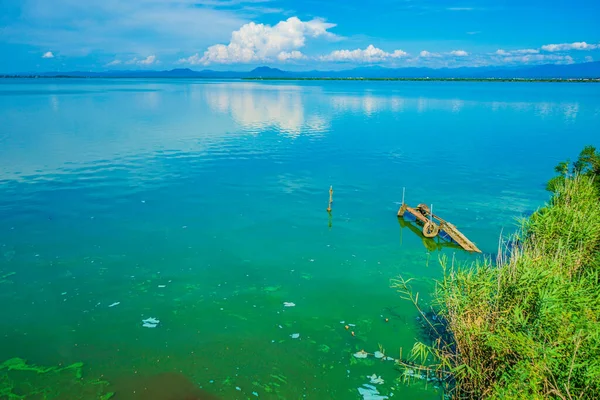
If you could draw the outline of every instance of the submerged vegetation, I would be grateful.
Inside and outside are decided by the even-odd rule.
[[[109,383],[103,380],[83,377],[83,363],[77,363],[62,367],[44,367],[31,364],[20,358],[13,358],[0,363],[0,399],[14,400],[35,399],[77,399],[90,398],[101,400],[107,400],[113,397],[114,393],[108,391]]]
[[[401,362],[407,377],[413,375],[415,368],[444,381],[449,395],[462,399],[545,398],[568,399],[593,399],[600,391],[600,155],[594,147],[587,146],[570,168],[568,161],[556,167],[560,175],[550,181],[547,188],[553,193],[550,202],[523,222],[518,232],[507,243],[502,243],[497,261],[479,261],[469,268],[457,267],[443,258],[444,278],[438,283],[431,313],[423,311],[411,290],[409,281],[401,278],[393,284],[421,312],[431,343],[416,342],[408,362]]]

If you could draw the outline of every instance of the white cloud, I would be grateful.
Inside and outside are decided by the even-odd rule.
[[[138,64],[143,65],[150,65],[155,63],[156,61],[157,63],[156,57],[155,55],[151,55],[146,58],[147,59],[141,60],[138,63]]]
[[[450,54],[457,57],[465,57],[469,55],[470,54],[463,50],[453,50],[455,51],[451,51]]]
[[[344,50],[337,50],[332,52],[328,55],[321,57],[322,60],[327,61],[354,61],[358,62],[373,61],[382,61],[387,57],[388,53],[380,49],[373,46],[374,45],[369,45],[366,49]]]
[[[600,45],[594,44],[589,44],[585,42],[576,42],[572,43],[552,44],[542,46],[541,49],[548,52],[564,51],[573,50],[591,50],[596,49],[600,47]]]
[[[106,64],[106,66],[113,66],[121,64],[122,62],[123,61],[117,59],[115,60],[114,60]]]
[[[316,38],[337,39],[336,35],[328,31],[337,25],[318,19],[307,21],[302,21],[296,17],[292,17],[280,22],[273,26],[251,22],[232,33],[229,45],[218,44],[211,46],[205,51],[202,57],[195,55],[188,58],[180,59],[180,63],[201,64],[213,64],[248,63],[262,61],[271,61],[283,53],[288,55],[305,46],[307,38]]]
[[[182,58],[177,61],[178,64],[186,64],[197,65],[202,64],[202,57],[197,53],[187,58]]]
[[[322,61],[345,62],[356,62],[360,63],[367,62],[381,62],[386,60],[399,58],[407,56],[409,54],[401,50],[396,50],[391,53],[385,51],[370,44],[366,49],[344,50],[336,50],[327,55],[318,58]]]
[[[229,36],[231,32],[261,13],[259,7],[249,12],[244,11],[248,5],[253,6],[259,2],[252,0],[210,0],[84,0],[22,0],[14,2],[15,16],[2,25],[2,42],[31,45],[42,48],[60,48],[61,54],[83,56],[93,52],[105,54],[154,54],[183,51],[191,53],[195,50],[223,40]]]
[[[538,54],[540,51],[536,49],[520,49],[515,51],[512,53],[519,54]]]
[[[548,54],[529,54],[531,55],[517,56],[511,56],[503,58],[502,61],[505,63],[522,63],[526,64],[544,62],[551,62],[565,64],[572,64],[574,61],[571,56],[558,55]]]
[[[404,51],[400,50],[396,50],[389,56],[392,58],[400,58],[408,56],[408,53]]]
[[[49,51],[45,53],[42,56],[42,58],[47,58],[45,59],[54,58],[54,54],[51,52]]]
[[[475,9],[471,7],[450,7],[446,9],[450,11],[471,11]]]
[[[130,60],[125,62],[125,64],[130,65],[151,65],[160,62],[157,60],[155,55],[151,55],[142,60],[141,58],[141,60],[136,57]],[[117,64],[121,63],[120,62],[119,60],[115,60],[115,61],[119,61]]]
[[[528,55],[526,54],[539,54],[540,52],[539,50],[535,49],[522,49],[506,51],[502,49],[498,49],[495,53],[496,55],[503,56]]]
[[[586,56],[585,59],[586,62],[593,62],[594,60],[595,59],[591,56]]]
[[[475,35],[481,33],[481,31],[469,31],[467,32],[466,33],[466,34],[471,35]]]
[[[306,56],[299,51],[295,50],[294,51],[288,52],[282,51],[282,52],[278,54],[277,59],[280,61],[284,62],[290,60],[297,60],[306,58]]]
[[[434,53],[424,50],[420,52],[419,55],[422,58],[426,58],[441,57],[441,55],[437,53]]]

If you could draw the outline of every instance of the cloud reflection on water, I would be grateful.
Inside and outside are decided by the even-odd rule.
[[[597,106],[579,102],[591,98],[589,93],[580,96],[577,91],[566,92],[566,96],[543,92],[513,92],[500,84],[481,84],[475,92],[470,87],[428,84],[398,85],[373,84],[367,82],[298,84],[265,82],[216,82],[180,81],[150,82],[125,80],[113,82],[47,84],[41,83],[7,84],[0,88],[0,120],[4,121],[4,131],[0,136],[0,179],[21,179],[26,176],[63,173],[99,162],[107,164],[130,157],[142,158],[167,152],[187,154],[209,152],[236,138],[270,132],[289,138],[304,136],[320,138],[328,135],[338,121],[348,121],[352,115],[368,119],[385,114],[387,118],[396,118],[401,114],[412,117],[428,113],[439,120],[445,118],[444,113],[491,112],[511,111],[507,121],[522,113],[542,119],[562,117],[564,123],[572,124],[582,113],[594,117],[598,115]]]

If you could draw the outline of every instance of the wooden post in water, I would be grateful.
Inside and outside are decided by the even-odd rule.
[[[329,204],[327,210],[330,213],[332,211],[331,206],[333,200],[332,199],[333,191],[332,186],[330,186],[329,193]]]

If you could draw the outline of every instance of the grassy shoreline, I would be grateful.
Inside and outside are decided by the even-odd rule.
[[[459,399],[493,399],[516,398],[539,399],[592,399],[600,393],[600,155],[593,147],[587,146],[569,171],[569,163],[561,163],[556,170],[561,174],[547,185],[552,194],[550,202],[523,222],[521,228],[501,250],[497,262],[481,261],[470,267],[456,267],[443,260],[444,278],[437,286],[435,300],[431,307],[435,317],[426,319],[425,327],[431,339],[429,343],[417,342],[407,363],[401,363],[406,375],[412,376],[415,368],[436,376],[445,383],[448,394]],[[426,316],[411,292],[408,282],[400,279],[394,285]]]

